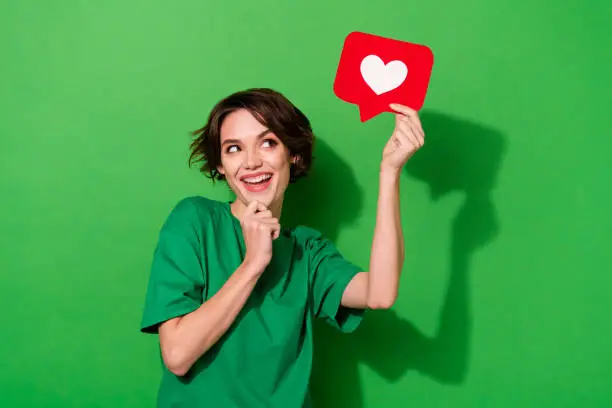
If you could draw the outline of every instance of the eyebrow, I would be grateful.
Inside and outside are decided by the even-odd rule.
[[[241,140],[237,139],[227,139],[220,145],[223,146],[229,144],[241,143]],[[271,130],[269,129],[267,129],[265,130],[256,136],[257,138],[258,139],[263,138],[262,137],[271,132]]]

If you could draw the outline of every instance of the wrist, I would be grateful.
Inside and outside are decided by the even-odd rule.
[[[381,164],[379,174],[379,180],[384,183],[390,183],[394,184],[398,182],[400,178],[401,170],[400,170],[382,165]]]
[[[253,277],[259,277],[264,271],[266,267],[263,263],[255,261],[247,257],[246,256],[241,265],[243,271],[246,274]]]

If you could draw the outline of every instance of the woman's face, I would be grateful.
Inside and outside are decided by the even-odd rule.
[[[237,202],[243,205],[238,209],[239,213],[253,200],[259,201],[271,210],[276,216],[280,216],[284,193],[289,182],[291,160],[290,153],[284,144],[262,124],[254,118],[250,112],[244,109],[240,109],[233,112],[226,117],[221,126],[221,164],[217,170],[225,176],[230,187],[237,196]]]

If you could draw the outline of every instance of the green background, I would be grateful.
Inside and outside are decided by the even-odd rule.
[[[0,91],[1,213],[0,303],[2,318],[0,357],[0,407],[153,407],[160,373],[156,339],[138,333],[150,262],[158,231],[170,208],[181,198],[195,193],[222,200],[231,197],[223,185],[216,186],[186,165],[189,132],[201,126],[214,102],[236,90],[257,86],[274,87],[287,95],[310,117],[318,137],[316,166],[311,178],[289,190],[284,223],[304,222],[330,235],[349,259],[367,266],[375,218],[378,162],[394,122],[388,113],[361,124],[356,106],[340,102],[331,89],[345,35],[356,30],[428,45],[434,52],[435,64],[422,116],[428,142],[408,164],[401,185],[401,204],[407,256],[398,300],[392,310],[369,313],[362,327],[353,335],[341,335],[319,324],[313,383],[316,406],[362,408],[411,407],[612,407],[611,241],[612,237],[612,143],[610,139],[610,79],[612,2],[504,1],[278,1],[11,1],[0,4]]]

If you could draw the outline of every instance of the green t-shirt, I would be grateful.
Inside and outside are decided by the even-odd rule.
[[[340,301],[346,285],[362,269],[344,259],[333,244],[314,229],[301,226],[283,230],[281,236],[273,242],[273,257],[236,320],[223,337],[196,362],[185,376],[175,376],[162,364],[162,378],[158,396],[158,407],[273,408],[301,408],[310,406],[309,385],[313,347],[312,339],[313,317],[322,318],[343,332],[355,331],[363,316],[363,310],[342,307]],[[230,211],[230,202],[221,202],[197,196],[185,198],[177,203],[162,227],[154,254],[141,325],[142,333],[157,333],[158,325],[163,321],[192,312],[219,290],[244,259],[245,247],[240,222]]]

